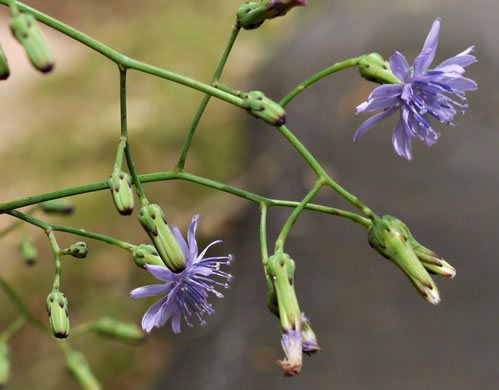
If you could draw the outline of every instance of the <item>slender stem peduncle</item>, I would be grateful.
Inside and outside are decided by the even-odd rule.
[[[261,248],[262,262],[265,269],[266,269],[268,262],[268,258],[267,235],[267,231],[266,227],[267,223],[267,215],[268,207],[263,201],[260,205],[260,211],[261,215],[260,222],[260,240]]]
[[[19,317],[19,318],[9,325],[0,335],[0,343],[6,342],[17,332],[23,328],[26,323],[26,318],[24,317]]]
[[[194,118],[184,143],[180,158],[175,169],[181,173],[184,169],[187,156],[195,131],[211,97],[211,94],[206,94],[203,99]],[[220,78],[227,60],[241,28],[235,25],[232,30],[231,35],[212,79],[212,86],[217,86],[215,85]]]
[[[275,247],[275,251],[283,250],[287,236],[292,227],[301,213],[307,205],[320,190],[325,184],[325,182],[322,178],[316,181],[314,186],[294,210],[286,222],[281,231],[276,242]]]
[[[314,75],[300,84],[281,100],[280,104],[282,107],[286,106],[289,102],[302,92],[308,87],[321,79],[341,70],[352,67],[357,66],[359,62],[360,58],[351,58],[344,61],[335,64],[329,67]]]
[[[55,237],[54,230],[50,227],[46,232],[54,255],[55,265],[55,275],[53,284],[52,291],[59,291],[60,287],[61,273],[60,248]]]

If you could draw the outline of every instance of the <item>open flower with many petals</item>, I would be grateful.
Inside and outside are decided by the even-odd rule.
[[[221,242],[220,240],[215,241],[208,245],[202,252],[198,254],[198,245],[195,237],[199,215],[194,215],[188,233],[188,244],[183,238],[178,228],[174,224],[171,228],[174,235],[184,252],[186,260],[186,269],[176,274],[164,266],[146,264],[145,268],[155,277],[163,282],[162,284],[150,285],[134,289],[131,293],[131,298],[140,298],[154,296],[165,295],[148,309],[142,320],[142,327],[145,332],[149,332],[155,327],[163,327],[170,317],[174,333],[180,333],[182,316],[188,325],[193,326],[189,320],[193,315],[197,316],[203,326],[206,321],[201,317],[205,314],[211,315],[215,311],[207,301],[209,291],[221,299],[223,295],[216,290],[215,286],[229,287],[228,282],[232,279],[231,275],[220,270],[220,265],[229,265],[233,259],[232,255],[217,257],[205,257],[207,251],[211,246]],[[220,283],[212,278],[219,277],[226,280]]]
[[[383,111],[366,120],[359,128],[355,134],[354,141],[358,140],[364,133],[378,123],[396,112],[400,110],[400,117],[393,133],[393,144],[397,153],[408,160],[412,159],[411,140],[417,136],[429,146],[433,145],[440,136],[433,128],[430,121],[430,115],[436,118],[441,122],[452,126],[456,126],[453,122],[454,116],[458,113],[464,114],[467,108],[466,100],[464,92],[477,89],[476,82],[463,76],[466,66],[476,62],[476,58],[472,55],[474,47],[469,48],[432,69],[429,68],[435,57],[438,44],[440,27],[440,18],[436,18],[424,44],[422,52],[415,58],[412,69],[403,55],[396,51],[389,61],[392,72],[400,80],[400,84],[384,84],[374,90],[366,101],[357,107],[357,113],[364,112]]]

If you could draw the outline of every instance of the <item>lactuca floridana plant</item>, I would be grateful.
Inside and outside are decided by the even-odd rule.
[[[206,314],[210,315],[215,312],[208,300],[208,293],[212,293],[220,299],[224,295],[215,289],[217,285],[228,289],[232,276],[219,268],[223,265],[230,265],[233,259],[232,255],[217,257],[205,257],[208,248],[222,241],[218,240],[208,245],[202,252],[198,254],[198,245],[195,237],[198,223],[199,215],[194,215],[188,233],[188,243],[174,224],[171,229],[185,256],[186,266],[182,271],[175,273],[165,266],[145,264],[145,268],[156,278],[164,284],[149,285],[135,289],[131,292],[131,298],[139,298],[162,295],[166,295],[151,306],[145,314],[142,321],[142,328],[148,333],[155,327],[163,327],[171,316],[171,322],[174,333],[180,333],[182,316],[188,325],[192,326],[189,318],[195,315],[204,326],[205,320],[201,317]],[[215,281],[215,276],[225,280],[225,282]]]
[[[477,84],[472,80],[463,76],[465,72],[465,67],[477,61],[473,54],[474,46],[443,62],[433,69],[429,69],[435,57],[438,44],[441,19],[436,18],[424,44],[422,52],[415,58],[412,69],[403,55],[397,51],[389,60],[392,73],[401,81],[394,84],[385,84],[375,89],[364,103],[360,104],[357,108],[357,113],[384,110],[367,120],[361,125],[355,134],[354,141],[358,141],[364,133],[378,123],[396,112],[400,110],[400,116],[393,133],[393,144],[397,153],[408,160],[412,160],[411,140],[417,136],[429,146],[433,145],[438,139],[439,135],[433,128],[430,121],[430,114],[441,122],[453,126],[457,126],[453,122],[454,116],[458,113],[464,114],[467,108],[466,99],[464,92],[477,89]],[[385,82],[391,83],[395,82],[392,77]]]

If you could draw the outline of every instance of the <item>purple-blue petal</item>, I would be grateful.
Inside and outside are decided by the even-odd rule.
[[[173,314],[171,322],[172,328],[174,333],[177,334],[181,333],[181,312],[180,310],[176,310]]]
[[[216,240],[209,244],[197,257],[195,261],[195,262],[199,262],[200,260],[204,258],[204,256],[209,248],[214,245],[220,243],[224,241],[220,240]]]
[[[195,237],[197,229],[198,220],[200,216],[201,215],[194,215],[188,232],[188,240],[190,255],[190,257],[192,260],[196,258],[198,253],[198,249],[197,242]]]
[[[141,287],[135,289],[130,292],[131,298],[134,299],[153,296],[163,295],[169,292],[171,288],[171,284],[158,284],[154,285],[150,285]]]
[[[178,274],[175,274],[166,267],[162,266],[146,264],[145,267],[154,277],[162,281],[169,282],[173,282],[177,280],[178,278]]]
[[[394,148],[398,155],[407,159],[408,160],[412,160],[411,145],[411,138],[406,130],[406,127],[403,119],[401,115],[398,121],[392,136],[392,140]]]
[[[180,231],[176,225],[172,225],[171,228],[173,234],[177,240],[186,258],[186,260],[189,256],[189,250],[187,244]]]
[[[378,123],[384,119],[385,119],[391,115],[397,110],[398,106],[394,106],[383,112],[377,114],[368,119],[359,127],[354,136],[354,142],[357,142],[362,135],[368,130]]]
[[[396,51],[394,55],[391,56],[389,60],[391,69],[397,78],[404,82],[408,82],[411,75],[411,70],[409,65],[405,57],[400,52]]]
[[[478,61],[477,60],[476,57],[470,54],[474,51],[474,46],[469,47],[469,48],[453,57],[448,59],[444,61],[434,69],[439,70],[450,65],[458,65],[464,68]]]
[[[168,297],[164,297],[153,304],[146,312],[143,317],[142,322],[142,327],[145,332],[149,333],[152,329],[154,327],[158,324],[161,319],[160,314],[162,305],[166,302],[167,298]]]
[[[423,48],[421,52],[414,61],[414,77],[417,77],[426,71],[429,67],[433,61],[435,57],[438,44],[441,18],[439,16],[434,22],[426,39]]]

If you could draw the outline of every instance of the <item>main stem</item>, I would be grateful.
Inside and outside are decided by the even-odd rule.
[[[211,98],[211,94],[206,94],[194,118],[184,143],[180,158],[175,169],[179,172],[183,172],[187,155],[189,149],[195,132],[201,118]],[[211,81],[211,85],[214,87],[220,78],[227,60],[240,30],[240,28],[237,24],[233,27],[232,32],[224,52]]]

